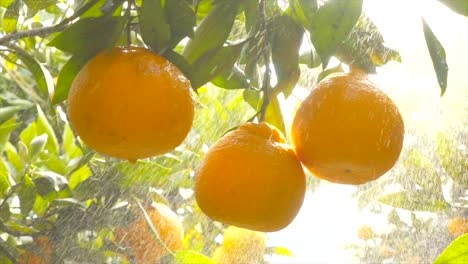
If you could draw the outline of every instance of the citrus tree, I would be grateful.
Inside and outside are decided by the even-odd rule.
[[[365,179],[327,177],[335,167],[318,174],[306,145],[319,143],[305,141],[302,154],[298,159],[282,134],[288,135],[279,98],[288,98],[299,84],[310,89],[330,74],[350,69],[350,73],[343,73],[344,88],[350,79],[366,84],[368,75],[391,60],[401,61],[399,53],[385,46],[383,36],[362,10],[362,0],[295,0],[285,1],[263,0],[74,0],[5,0],[0,2],[1,26],[0,49],[1,62],[0,93],[0,263],[262,263],[264,254],[291,254],[287,249],[266,247],[263,233],[226,226],[231,224],[259,231],[279,230],[291,222],[301,205],[307,183],[300,162],[323,179],[350,184],[359,184],[376,179],[392,167],[401,149],[403,126],[395,109],[396,132],[395,155],[379,169],[378,175],[370,173]],[[441,165],[454,180],[466,188],[466,153],[456,153],[451,140],[442,135],[439,148]],[[447,86],[447,65],[443,46],[423,19],[422,28],[443,96]],[[415,205],[405,203],[409,198],[423,193],[434,198],[416,206],[444,208],[448,206],[432,188],[414,190],[409,187],[404,193],[393,194],[396,198],[380,198],[383,203],[412,210]],[[416,152],[407,153],[409,169],[432,170],[433,161]],[[215,177],[233,170],[241,175],[250,175],[274,164],[289,165],[269,168],[261,182],[250,177]],[[467,1],[440,1],[462,15],[468,15]],[[240,199],[220,200],[220,205],[213,204],[214,199],[222,199],[240,184],[251,187],[230,193]],[[293,201],[277,199],[286,189],[298,194]],[[219,178],[226,181],[210,185],[194,184],[202,176],[212,183]],[[368,190],[384,187],[384,183],[379,181],[361,187]],[[284,179],[284,171],[296,170],[294,182]],[[307,181],[309,190],[318,182],[308,172]],[[354,176],[354,167],[338,167]],[[218,162],[219,149],[226,150],[222,160]],[[248,141],[248,145],[239,152],[235,149]],[[232,207],[242,213],[233,218]],[[422,184],[438,184],[432,178]],[[294,134],[299,146],[303,138]],[[196,177],[200,165],[204,175]],[[216,238],[224,234],[222,246]],[[379,98],[386,97],[370,87]],[[298,135],[308,134],[297,127]],[[453,154],[459,159],[454,166]],[[332,59],[339,62],[338,66],[331,63]],[[221,211],[227,205],[232,210]],[[463,200],[462,190],[457,197]],[[322,157],[328,154],[324,147]],[[462,247],[455,245],[452,251]]]

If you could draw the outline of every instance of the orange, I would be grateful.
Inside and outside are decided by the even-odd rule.
[[[201,210],[212,219],[240,227],[265,232],[280,230],[288,225],[296,216],[302,204],[306,188],[304,171],[292,148],[286,142],[280,131],[266,123],[246,123],[219,139],[209,150],[205,155],[196,175],[195,190],[196,199]]]
[[[159,259],[169,254],[174,251],[180,250],[183,246],[184,230],[181,222],[175,213],[164,204],[156,203],[151,207],[146,210],[148,215],[151,220],[153,225],[158,233],[160,242],[154,235],[148,223],[142,213],[140,216],[141,218],[128,226],[129,227],[119,228],[115,231],[114,238],[116,242],[128,248],[138,264],[155,263]]]
[[[83,67],[74,80],[68,98],[68,110],[70,121],[83,141],[90,147],[103,154],[132,161],[165,153],[171,151],[183,141],[191,128],[194,115],[194,103],[191,93],[191,86],[189,81],[177,67],[164,58],[146,49],[138,47],[126,47],[124,48],[115,48],[110,51],[103,51],[93,58]]]
[[[455,218],[450,219],[448,223],[448,230],[450,234],[454,237],[457,237],[468,233],[468,218],[455,217]]]
[[[358,228],[358,237],[363,240],[368,240],[375,236],[373,229],[369,226],[367,225],[363,225]]]
[[[331,182],[358,185],[377,179],[394,166],[401,152],[404,135],[404,124],[398,108],[388,96],[384,93],[368,78],[367,74],[359,70],[354,70],[349,73],[339,73],[331,75],[320,82],[300,106],[294,118],[292,129],[292,139],[295,150],[299,158],[311,173],[320,178]]]
[[[48,237],[41,236],[43,237],[38,237],[35,241],[35,243],[37,251],[35,252],[26,252],[22,254],[21,255],[18,262],[20,264],[47,264],[52,263],[52,259],[51,259],[53,251],[52,245]]]
[[[233,226],[229,226],[225,231],[223,237],[223,245],[215,250],[213,257],[214,264],[245,263],[260,263],[265,253],[266,247],[266,233],[254,231]]]

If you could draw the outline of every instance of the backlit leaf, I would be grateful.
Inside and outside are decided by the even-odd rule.
[[[22,183],[18,190],[18,195],[20,202],[20,208],[21,212],[23,215],[27,215],[32,209],[34,205],[36,196],[36,189],[34,183],[31,179],[29,175],[25,175]]]
[[[454,10],[453,11],[465,16],[468,16],[468,1],[464,0],[437,0],[444,4],[452,10]]]
[[[24,63],[31,72],[34,77],[36,81],[39,92],[43,98],[49,98],[49,91],[53,91],[53,79],[51,75],[47,69],[37,61],[34,57],[24,50],[18,47],[14,47],[14,50],[19,59]]]
[[[434,264],[451,264],[464,263],[468,263],[468,234],[464,234],[453,241],[438,257],[434,262]]]
[[[313,18],[309,29],[311,36],[311,40],[316,50],[321,58],[323,68],[326,68],[331,57],[335,52],[338,46],[349,34],[360,17],[362,9],[362,0],[329,0],[321,7],[319,9]]]
[[[171,36],[171,31],[167,17],[162,5],[161,0],[144,0],[139,11],[139,18],[141,34],[144,41],[147,45],[151,47],[154,51],[158,53],[163,52],[169,43]]]
[[[438,81],[441,91],[441,96],[443,96],[445,92],[447,87],[448,67],[446,59],[446,54],[444,48],[431,29],[424,19],[422,19],[423,25],[423,29],[426,42],[433,64],[434,69],[436,73]]]
[[[175,259],[177,264],[189,264],[193,263],[202,264],[213,264],[213,263],[210,258],[197,252],[190,250],[182,250],[184,251],[179,251],[175,252]]]
[[[84,57],[95,54],[101,50],[113,47],[119,38],[126,24],[127,19],[124,17],[104,16],[102,17],[92,17],[81,19],[66,29],[48,43],[48,45],[70,53]]]
[[[217,48],[206,53],[194,62],[190,78],[191,78],[191,83],[193,88],[196,89],[210,81],[215,77],[231,69],[239,57],[245,42],[243,42],[238,44]]]
[[[213,8],[197,27],[193,38],[189,40],[185,47],[183,54],[189,63],[193,63],[201,56],[207,52],[219,47],[223,46],[229,35],[234,23],[235,18],[238,12],[239,1],[235,0],[227,0],[217,3]]]
[[[18,22],[19,12],[21,7],[22,1],[20,0],[16,0],[10,5],[8,7],[6,11],[3,15],[2,26],[3,30],[7,33],[10,33],[16,30],[16,27]]]
[[[423,191],[399,191],[401,192],[392,193],[379,197],[378,200],[382,203],[397,208],[405,209],[415,211],[429,211],[433,212],[443,210],[449,207],[449,204],[443,200],[443,197],[437,197],[431,193]]]

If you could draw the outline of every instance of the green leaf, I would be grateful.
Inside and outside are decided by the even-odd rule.
[[[171,31],[166,13],[165,12],[162,5],[161,0],[144,0],[139,11],[139,19],[141,34],[144,41],[151,49],[157,53],[162,53],[167,47],[169,43],[171,36]]]
[[[265,120],[265,122],[269,123],[269,124],[274,126],[280,130],[285,136],[286,134],[286,130],[284,121],[281,109],[281,107],[277,98],[278,97],[275,97],[271,98],[269,103],[266,109]]]
[[[152,162],[138,160],[135,164],[131,164],[127,162],[122,162],[116,165],[117,170],[122,173],[122,177],[120,177],[120,184],[124,187],[130,187],[135,185],[152,186],[158,186],[163,185],[164,182],[168,180],[165,176],[169,175],[171,169],[160,165],[156,163]]]
[[[12,164],[14,168],[17,172],[21,172],[23,170],[24,166],[22,161],[16,150],[16,149],[12,144],[8,142],[6,145],[7,158],[10,163],[11,164]]]
[[[192,67],[184,57],[180,54],[172,50],[166,50],[166,52],[162,55],[172,63],[177,66],[177,68],[183,72],[186,77],[190,79],[190,75],[191,73]]]
[[[316,0],[290,0],[289,2],[290,14],[292,18],[296,21],[296,23],[303,25],[306,28],[310,28],[311,24],[311,22],[316,11],[317,11],[318,5]]]
[[[20,139],[22,143],[24,143],[25,146],[29,146],[32,140],[38,135],[37,132],[37,126],[36,122],[31,122],[20,134]]]
[[[28,162],[29,155],[28,154],[28,149],[26,145],[21,141],[20,140],[17,144],[18,151],[18,155],[23,163],[27,164]]]
[[[249,32],[253,29],[257,22],[258,12],[258,7],[259,3],[256,1],[244,1],[242,2],[245,18],[245,27],[247,32]]]
[[[92,17],[81,19],[70,26],[48,43],[48,45],[70,53],[84,57],[92,56],[102,50],[111,48],[118,40],[127,22],[127,18],[123,17],[105,16],[96,18]]]
[[[324,70],[318,75],[317,80],[319,82],[324,79],[328,76],[335,73],[340,73],[344,72],[344,70],[342,66],[342,64],[340,64],[334,67],[330,68]]]
[[[195,251],[189,250],[181,250],[183,251],[179,251],[175,252],[175,257],[176,263],[181,264],[190,264],[194,263],[201,264],[213,264],[212,260],[210,258]]]
[[[88,166],[82,166],[82,167],[73,172],[69,177],[69,186],[71,190],[74,190],[76,186],[77,186],[82,182],[83,182],[91,176],[92,174]]]
[[[459,14],[466,16],[468,16],[468,1],[464,0],[437,0],[442,3],[448,7],[455,12],[456,12]]]
[[[10,5],[8,7],[6,11],[3,15],[2,26],[3,30],[7,33],[10,33],[16,30],[17,22],[18,22],[19,12],[21,7],[22,1],[20,0],[16,0]]]
[[[4,160],[2,159],[4,158],[0,158],[0,198],[3,198],[7,192],[10,186],[9,176],[9,172]]]
[[[10,207],[8,203],[5,203],[0,210],[0,220],[3,222],[8,221],[11,216],[11,214]],[[4,263],[2,262],[0,261],[0,263]]]
[[[23,181],[18,189],[18,195],[20,202],[20,208],[21,212],[23,215],[27,215],[32,209],[34,205],[36,196],[36,189],[34,183],[29,176],[30,175],[25,175]]]
[[[341,61],[354,67],[357,67],[365,70],[369,72],[376,72],[376,66],[380,66],[385,64],[392,60],[401,62],[401,55],[396,51],[384,46],[384,39],[382,35],[375,24],[371,21],[369,17],[364,14],[362,14],[352,31],[348,36],[339,46],[337,50],[336,55]]]
[[[52,195],[51,197],[51,194],[56,194],[55,186],[54,183],[53,179],[52,179],[48,177],[39,177],[34,179],[34,181],[38,195],[39,195],[44,199],[47,201],[51,201],[56,196]]]
[[[335,52],[338,46],[349,34],[360,17],[362,9],[362,0],[329,0],[319,9],[314,17],[313,17],[311,25],[308,29],[311,35],[311,40],[322,61],[322,67],[326,68],[331,57]]]
[[[102,0],[98,0],[95,4],[79,17],[81,18],[94,17],[98,17],[107,14],[111,12],[114,12],[114,16],[118,16],[119,15],[121,11],[118,7],[121,6],[124,1],[116,1]],[[80,11],[80,9],[84,7],[84,5],[79,8],[79,9],[75,10],[75,13]],[[88,4],[91,1],[87,1]]]
[[[55,199],[52,204],[53,206],[64,207],[83,207],[83,206],[78,200],[71,198],[64,198],[62,199]]]
[[[42,65],[31,55],[23,49],[16,46],[14,48],[15,53],[18,57],[27,67],[30,70],[36,81],[39,93],[44,98],[49,98],[49,91],[52,91],[54,86],[52,77],[48,70]]]
[[[39,105],[37,105],[37,110],[38,116],[36,130],[37,128],[37,134],[41,134],[45,133],[48,135],[48,139],[46,144],[46,148],[50,153],[54,153],[55,154],[59,152],[59,146],[57,138],[53,129]]]
[[[276,16],[270,24],[271,48],[272,55],[271,55],[275,70],[278,82],[274,89],[278,92],[282,92],[286,98],[290,95],[300,77],[299,60],[299,51],[304,33],[303,28],[296,24],[290,16],[286,15]]]
[[[36,214],[41,217],[45,214],[48,208],[49,202],[44,199],[39,195],[36,195],[36,197],[33,209]]]
[[[202,21],[198,26],[196,30],[193,38],[189,40],[184,49],[183,55],[189,63],[193,63],[201,56],[207,52],[220,47],[223,46],[229,35],[233,26],[235,18],[238,12],[239,6],[239,0],[227,0],[225,1],[221,1],[214,6],[214,7]]]
[[[273,254],[283,256],[289,257],[293,257],[294,255],[288,248],[284,247],[270,247],[266,249],[268,250],[267,251],[272,253]]]
[[[310,50],[304,53],[299,56],[299,63],[307,65],[307,67],[312,68],[318,67],[321,63],[319,55],[314,51],[316,50]]]
[[[244,90],[243,95],[243,97],[244,101],[248,103],[254,110],[259,111],[261,107],[261,103],[263,102],[261,94],[261,92],[256,90]]]
[[[40,10],[44,9],[58,2],[56,1],[58,0],[39,0],[41,1],[35,0],[23,0],[28,7],[29,8],[37,11]]]
[[[32,228],[21,224],[13,221],[8,221],[10,222],[5,223],[5,226],[9,228],[11,230],[16,231],[25,235],[29,235],[33,234],[37,232],[38,231]]]
[[[418,190],[414,191],[402,191],[381,196],[378,199],[381,203],[397,208],[405,209],[415,211],[429,211],[433,212],[443,210],[448,208],[450,206],[443,199],[442,197],[438,197],[434,196],[431,192]]]
[[[9,106],[1,108],[0,109],[0,124],[11,118],[18,112],[24,109],[26,107],[18,106]]]
[[[15,118],[12,118],[7,121],[1,124],[0,125],[0,153],[2,153],[9,139],[11,133],[18,125]]]
[[[67,98],[70,89],[74,79],[79,72],[82,68],[89,60],[93,56],[82,56],[76,55],[71,57],[68,61],[62,68],[57,79],[57,83],[52,101],[53,105],[61,102]]]
[[[76,158],[80,156],[83,154],[79,147],[75,144],[75,137],[71,128],[70,125],[66,124],[65,125],[62,137],[62,144],[64,152],[67,154],[70,159]]]
[[[449,176],[451,178],[457,183],[463,186],[468,186],[468,156],[464,155],[460,149],[458,148],[459,144],[454,140],[449,138],[442,133],[437,134],[437,149],[436,151],[439,158],[442,166]]]
[[[408,182],[414,181],[416,183],[421,187],[426,190],[431,190],[434,194],[438,193],[438,195],[442,196],[442,184],[440,175],[435,166],[433,161],[428,157],[424,154],[414,149],[410,151],[407,157],[403,162],[405,168],[409,177],[410,178]]]
[[[422,19],[423,25],[423,29],[426,42],[433,64],[434,69],[436,73],[438,81],[441,91],[441,96],[443,96],[445,92],[447,87],[448,67],[446,60],[446,54],[444,48],[431,29],[424,19]]]
[[[41,135],[34,138],[31,142],[29,146],[29,158],[32,163],[36,157],[40,154],[41,154],[45,147],[48,140],[48,135],[46,134],[41,134]]]
[[[16,1],[14,0],[0,0],[0,6],[3,7],[7,8],[8,7],[14,2]]]
[[[230,89],[251,89],[250,83],[249,83],[247,78],[240,68],[236,66],[234,66],[230,72],[228,71],[214,78],[211,82],[215,85],[221,88]]]
[[[193,88],[197,89],[217,76],[227,71],[232,68],[239,57],[245,42],[243,42],[238,44],[216,48],[212,50],[207,52],[196,60],[193,64],[190,79]]]
[[[190,5],[184,0],[171,0],[166,2],[165,8],[172,37],[171,43],[172,42],[178,43],[182,38],[187,36],[191,38],[194,36],[194,29],[196,22],[196,16]]]
[[[468,234],[464,234],[453,241],[438,257],[434,262],[434,264],[451,264],[464,263],[468,263]]]

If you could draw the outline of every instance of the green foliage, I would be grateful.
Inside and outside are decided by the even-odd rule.
[[[437,0],[444,4],[455,12],[465,16],[468,16],[468,2],[467,2],[463,0]]]
[[[296,24],[290,16],[286,15],[276,16],[270,23],[271,41],[272,58],[277,78],[277,83],[274,89],[278,92],[283,92],[287,98],[292,92],[299,78],[300,73],[299,64],[299,49],[302,43],[304,32],[303,28]]]
[[[440,42],[432,31],[427,22],[423,19],[422,21],[424,34],[429,52],[432,60],[433,64],[437,77],[441,91],[441,97],[445,92],[447,87],[448,67],[446,60],[445,50]]]
[[[193,37],[188,42],[185,46],[183,54],[189,63],[193,63],[204,54],[209,51],[223,46],[229,35],[234,23],[235,18],[238,12],[239,1],[233,0],[227,0],[225,1],[220,1],[206,16],[197,27]]]
[[[0,263],[10,263],[25,250],[34,250],[34,244],[27,243],[27,238],[47,236],[54,242],[54,262],[101,263],[112,260],[116,263],[127,263],[118,254],[126,254],[126,249],[112,241],[112,232],[118,227],[135,220],[132,214],[139,204],[147,204],[152,201],[164,202],[183,218],[186,232],[184,249],[167,258],[169,263],[212,263],[208,257],[216,246],[215,237],[222,233],[224,226],[207,218],[196,205],[192,192],[193,176],[206,148],[227,131],[248,120],[264,120],[274,125],[286,134],[283,110],[276,95],[282,93],[287,97],[293,93],[300,76],[300,63],[314,69],[322,64],[322,72],[315,76],[319,81],[334,72],[343,71],[345,65],[362,68],[370,72],[392,60],[401,61],[400,53],[385,46],[383,37],[370,19],[362,13],[362,0],[331,0],[319,7],[323,1],[291,0],[285,11],[273,0],[257,1],[217,0],[190,1],[182,0],[145,0],[141,1],[103,0],[57,1],[0,0],[2,75],[0,79],[0,191]],[[65,100],[75,77],[86,63],[100,51],[127,44],[149,47],[179,67],[197,92],[197,113],[192,131],[184,143],[171,153],[132,164],[102,156],[84,146],[67,121]],[[461,210],[456,202],[446,200],[442,192],[441,170],[448,175],[459,189],[467,186],[467,157],[452,138],[439,136],[436,157],[430,157],[415,151],[405,154],[404,161],[388,179],[362,187],[359,199],[362,208],[374,201],[406,210],[444,211],[448,209]],[[445,50],[424,21],[423,30],[443,95],[446,89],[448,68],[445,60]],[[413,242],[411,228],[425,230],[432,226],[414,216],[412,226],[407,226],[394,212],[388,223],[399,227],[406,238],[399,245],[396,232],[390,239],[394,250],[401,251]],[[465,1],[440,1],[463,16],[467,14]],[[269,247],[266,253],[291,257],[292,252],[282,247]],[[381,194],[392,184],[402,188],[399,192]],[[336,67],[326,68],[332,56],[342,62]],[[300,51],[308,42],[303,36],[310,36],[311,44],[305,52]],[[463,201],[462,193],[454,193],[458,201]],[[58,77],[55,86],[52,77]]]
[[[434,262],[434,264],[445,264],[466,263],[468,260],[468,234],[464,234],[466,235],[461,236],[452,242],[442,253]]]
[[[169,43],[171,36],[171,31],[166,14],[164,11],[162,4],[160,0],[147,0],[142,3],[139,15],[140,27],[143,40],[156,52],[162,52],[166,47]]]
[[[309,30],[311,34],[311,40],[320,57],[324,68],[326,68],[330,58],[335,52],[338,46],[347,36],[351,31],[361,15],[362,5],[362,0],[330,0],[325,3],[324,6],[320,7],[316,14],[312,19]]]

